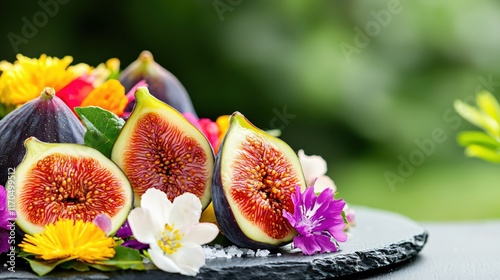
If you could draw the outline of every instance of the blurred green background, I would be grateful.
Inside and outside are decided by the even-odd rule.
[[[158,62],[178,77],[190,94],[199,116],[215,119],[219,115],[240,111],[261,129],[283,127],[282,138],[296,150],[304,149],[307,154],[322,155],[328,162],[329,174],[337,184],[339,196],[352,203],[396,211],[418,220],[460,220],[500,218],[499,166],[464,157],[462,148],[458,147],[455,140],[456,132],[473,127],[457,116],[452,107],[453,100],[473,97],[478,89],[486,88],[498,96],[500,92],[500,4],[492,0],[467,1],[463,0],[379,1],[250,1],[246,0],[184,1],[70,1],[43,0],[37,1],[6,1],[2,3],[0,21],[0,60],[14,61],[17,51],[27,56],[36,57],[43,53],[52,56],[72,55],[75,63],[84,62],[94,66],[112,57],[120,58],[123,68],[137,58],[141,50],[150,50]],[[43,21],[43,17],[35,18],[43,9],[41,3],[57,3],[57,9],[34,34],[19,44],[12,44],[8,34],[22,36],[25,22]],[[440,134],[437,141],[431,138],[434,132]]]

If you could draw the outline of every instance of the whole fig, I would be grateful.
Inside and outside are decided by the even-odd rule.
[[[21,162],[26,152],[23,142],[29,137],[33,136],[44,142],[57,143],[76,143],[83,144],[84,140],[85,129],[77,117],[65,103],[55,95],[55,89],[47,87],[42,92],[40,97],[29,102],[16,109],[0,120],[0,184],[5,185],[9,177],[15,174],[15,169]]]
[[[148,88],[152,95],[173,107],[181,113],[189,112],[197,116],[190,98],[185,88],[173,74],[154,61],[153,55],[148,51],[143,51],[140,55],[137,60],[133,62],[122,71],[119,77],[119,81],[125,88],[127,92],[133,88],[137,83],[143,80],[148,84]],[[131,112],[136,102],[130,102],[124,112]]]

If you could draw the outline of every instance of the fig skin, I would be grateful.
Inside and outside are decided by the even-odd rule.
[[[214,171],[212,190],[212,201],[215,212],[215,216],[219,227],[227,238],[233,243],[241,248],[258,249],[276,249],[291,242],[284,242],[276,244],[269,244],[255,241],[246,236],[240,228],[223,191],[220,168],[221,167],[220,160],[220,156],[222,149],[219,149],[216,159]]]
[[[0,184],[5,185],[8,179],[8,173],[20,164],[26,152],[25,148],[23,144],[28,137],[33,136],[42,141],[54,143],[73,143],[84,144],[85,127],[71,110],[59,97],[55,96],[55,90],[52,88],[45,88],[42,92],[40,97],[31,101],[16,109],[0,120],[0,141],[1,145],[0,154]]]
[[[124,86],[127,92],[131,90],[140,80],[145,80],[148,85],[149,90],[153,96],[175,108],[179,112],[184,113],[188,112],[197,117],[191,100],[185,88],[173,74],[154,61],[153,55],[148,51],[143,51],[139,56],[137,60],[133,62],[120,73],[119,79],[120,83]],[[130,103],[125,110],[125,112],[131,112],[136,101]]]
[[[137,103],[115,142],[112,149],[111,158],[124,172],[128,176],[134,191],[135,198],[133,203],[136,207],[140,206],[141,196],[145,191],[145,187],[150,188],[154,187],[165,192],[170,200],[185,192],[191,192],[199,197],[204,210],[211,202],[211,187],[214,163],[215,159],[212,147],[204,134],[191,123],[179,112],[169,105],[159,100],[150,93],[147,87],[138,87],[135,93]],[[154,121],[149,119],[147,123],[155,128],[152,133],[147,132],[141,124],[145,118],[155,117]],[[183,162],[180,167],[173,161],[188,155],[193,161]],[[149,138],[156,146],[143,148],[140,142]],[[179,147],[181,143],[191,142],[193,150],[187,150],[185,146]],[[169,154],[163,159],[154,160],[153,157],[159,156],[159,153]],[[203,189],[194,182],[202,176]],[[202,163],[197,163],[196,159],[197,155],[206,160]],[[173,179],[177,183],[165,182],[169,179]],[[195,175],[189,175],[187,171],[193,171]],[[171,173],[172,168],[180,172]],[[164,134],[169,126],[171,130]],[[172,144],[180,144],[173,146],[178,148],[172,148]],[[182,183],[184,179],[190,182]],[[204,177],[201,171],[205,171]],[[179,137],[172,138],[171,135]]]
[[[284,153],[293,152],[291,158],[296,159],[296,163],[292,165],[296,168],[298,183],[302,190],[305,188],[305,181],[300,164],[296,155],[282,140],[273,137],[261,130],[257,128],[252,124],[239,112],[235,112],[231,117],[231,125],[222,142],[217,154],[215,163],[212,188],[212,201],[217,222],[221,230],[228,239],[236,245],[244,248],[257,249],[275,249],[291,242],[296,233],[294,230],[284,238],[274,243],[267,242],[263,242],[253,239],[251,235],[266,234],[263,230],[258,229],[254,227],[252,232],[248,234],[249,228],[245,229],[246,232],[240,227],[246,223],[252,223],[246,216],[245,223],[239,224],[235,216],[234,212],[239,211],[236,206],[233,209],[226,195],[225,188],[231,188],[231,186],[224,186],[222,177],[227,178],[228,174],[222,174],[223,156],[226,149],[235,149],[236,147],[227,147],[227,140],[233,129],[237,126],[242,126],[246,129],[250,130],[266,138],[273,139],[274,143],[279,142],[287,147],[290,151],[280,151]],[[255,230],[260,230],[259,234],[254,233]],[[234,160],[234,157],[229,156],[229,160]],[[244,133],[241,131],[237,131],[233,133]],[[240,123],[235,126],[233,123]],[[240,120],[244,120],[242,125]],[[241,216],[245,215],[241,212]]]

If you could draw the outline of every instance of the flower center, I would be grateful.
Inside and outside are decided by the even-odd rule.
[[[174,225],[170,226],[169,224],[165,224],[164,230],[162,232],[161,237],[158,241],[158,245],[164,252],[168,254],[172,254],[176,252],[182,246],[181,242],[183,234],[179,233],[179,230],[174,228]]]

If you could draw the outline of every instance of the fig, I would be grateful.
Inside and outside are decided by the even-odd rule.
[[[11,170],[20,164],[25,154],[24,142],[28,137],[33,136],[45,142],[72,143],[84,144],[84,140],[85,128],[73,112],[59,97],[55,96],[55,89],[47,87],[42,92],[40,97],[29,102],[16,109],[0,120],[0,142],[2,146],[0,150],[0,184],[5,185],[8,177],[8,170]]]
[[[216,218],[220,228],[229,240],[240,247],[255,249],[269,249],[276,248],[290,242],[297,233],[283,216],[283,210],[293,213],[294,207],[291,197],[297,187],[304,189],[306,185],[300,162],[294,151],[283,141],[259,129],[252,124],[239,112],[235,112],[230,118],[230,125],[217,154],[213,179],[212,194],[213,205]]]
[[[14,181],[16,196],[15,203],[17,215],[16,223],[25,233],[34,234],[42,231],[45,225],[56,222],[59,218],[66,218],[77,220],[92,221],[98,214],[107,214],[111,219],[112,225],[109,235],[114,234],[126,219],[132,206],[133,198],[131,186],[127,178],[118,166],[95,149],[79,144],[42,142],[34,137],[29,137],[24,143],[26,150],[26,154],[23,160],[16,169]]]
[[[140,205],[140,198],[145,191],[150,188],[156,188],[165,192],[171,202],[176,197],[186,192],[194,193],[201,201],[204,210],[211,200],[211,185],[214,162],[214,154],[209,142],[203,134],[180,113],[170,106],[151,95],[146,87],[138,87],[135,96],[137,102],[129,118],[120,132],[113,146],[111,159],[120,166],[129,179],[134,191],[135,198],[134,202],[136,206]]]
[[[182,113],[188,112],[196,116],[196,114],[191,100],[185,88],[173,74],[154,61],[153,55],[148,51],[143,51],[139,56],[137,60],[133,62],[122,71],[119,77],[119,81],[125,88],[128,93],[136,84],[142,80],[145,80],[152,95],[173,107]],[[125,111],[126,112],[131,112],[135,102],[130,102]]]

